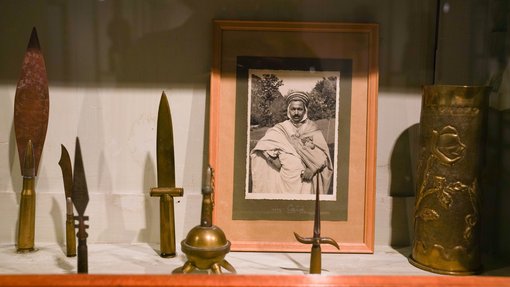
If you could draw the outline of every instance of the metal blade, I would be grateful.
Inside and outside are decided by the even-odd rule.
[[[320,176],[318,176],[317,181],[316,195],[315,206],[314,226],[313,233],[313,237],[316,238],[320,238],[321,227],[320,212],[320,205],[319,188]]]
[[[58,164],[61,168],[63,177],[63,179],[65,194],[66,198],[67,198],[71,197],[72,193],[73,180],[72,175],[72,170],[70,157],[68,152],[64,145],[61,145],[61,156]]]
[[[76,140],[75,156],[74,165],[74,172],[71,197],[74,205],[79,215],[83,216],[89,200],[88,190],[87,187],[85,174],[81,152],[80,144],[78,137]]]
[[[158,183],[158,187],[175,187],[175,159],[174,155],[173,132],[171,114],[166,94],[163,91],[160,101],[158,114],[157,131],[157,163]]]
[[[40,47],[36,29],[33,28],[29,43],[23,59],[20,77],[16,88],[14,112],[14,125],[20,162],[24,162],[24,155],[27,143],[31,139],[34,149],[34,158],[35,174],[37,174],[40,159],[45,139],[47,129],[49,114],[49,100],[48,83],[44,59]]]

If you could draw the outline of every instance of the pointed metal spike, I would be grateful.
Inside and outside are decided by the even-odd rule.
[[[34,27],[33,27],[28,45],[27,46],[27,50],[30,49],[35,49],[39,50],[41,49],[38,37],[36,28]]]

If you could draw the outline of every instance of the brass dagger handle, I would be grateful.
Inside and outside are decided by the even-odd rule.
[[[175,231],[174,212],[174,201],[172,196],[167,194],[160,197],[160,239],[161,253],[161,257],[174,257],[176,254]]]
[[[160,256],[163,257],[174,257],[176,254],[175,231],[174,199],[172,198],[175,196],[183,196],[183,188],[171,187],[172,188],[162,187],[158,187],[156,188],[151,188],[150,196],[155,197],[160,197],[160,245],[161,249]]]

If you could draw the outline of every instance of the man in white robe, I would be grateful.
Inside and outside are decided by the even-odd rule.
[[[307,118],[308,96],[302,92],[293,92],[287,96],[286,100],[288,104],[287,111],[288,120],[282,122],[267,130],[266,134],[258,142],[250,154],[251,162],[252,186],[252,193],[278,193],[315,194],[317,189],[322,194],[326,194],[329,189],[333,168],[326,140],[316,124]]]

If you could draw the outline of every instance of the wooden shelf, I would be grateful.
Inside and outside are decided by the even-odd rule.
[[[470,286],[474,287],[487,286],[510,286],[510,278],[498,277],[480,277],[476,276],[466,277],[434,276],[332,276],[310,275],[24,275],[5,275],[0,277],[0,286],[53,286],[57,287],[78,286],[149,286],[153,287],[160,286],[169,286],[204,287],[208,286],[243,287],[257,286],[274,287],[303,286],[315,286],[319,287],[336,286],[446,286],[450,287],[457,286]]]

